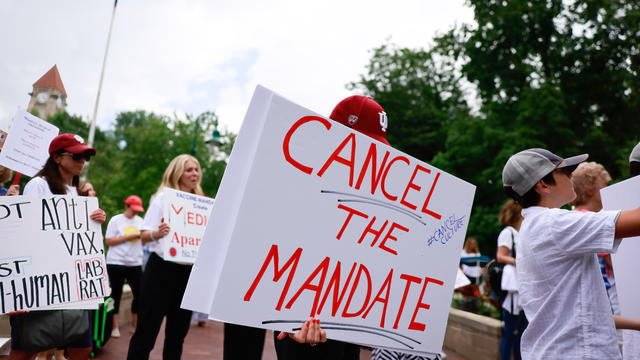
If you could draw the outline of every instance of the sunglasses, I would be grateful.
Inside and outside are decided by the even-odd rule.
[[[85,159],[85,161],[90,161],[91,154],[87,153],[88,152],[76,154],[67,152],[64,152],[59,155],[66,156],[71,156],[72,159],[76,161],[80,160],[81,159]]]

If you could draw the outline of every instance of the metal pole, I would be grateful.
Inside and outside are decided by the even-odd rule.
[[[104,75],[106,63],[110,42],[111,35],[116,11],[117,0],[113,7],[111,20],[109,28],[106,46],[103,61],[98,90],[96,99],[94,107],[93,115],[90,126],[90,130],[87,145],[91,147],[93,146],[97,116],[99,102]],[[89,163],[87,163],[85,167],[86,170],[85,175],[88,173],[88,169]]]
[[[196,118],[195,122],[194,135],[192,147],[190,153],[194,157],[196,153],[197,139],[199,127],[199,120],[202,115],[202,114]]]

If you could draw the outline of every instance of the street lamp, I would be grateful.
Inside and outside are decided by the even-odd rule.
[[[211,145],[217,147],[221,146],[223,144],[221,135],[218,129],[218,121],[213,112],[207,111],[198,116],[195,121],[194,136],[192,146],[190,153],[194,157],[196,153],[197,142],[199,127],[199,123],[201,118],[208,117],[213,117],[214,128],[213,133],[211,138],[206,140],[205,142],[207,145]]]

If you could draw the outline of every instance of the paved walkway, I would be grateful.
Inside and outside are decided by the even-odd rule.
[[[192,327],[186,337],[182,359],[187,360],[222,359],[223,349],[223,326],[221,323],[210,321],[206,327]],[[116,339],[110,339],[104,350],[96,359],[105,360],[119,360],[125,358],[130,336],[129,325],[120,329],[123,337]],[[276,356],[273,341],[273,335],[271,331],[267,331],[265,346],[262,359],[265,360],[276,360]],[[164,326],[161,330],[153,350],[150,357],[151,360],[162,360],[162,347],[164,336]],[[466,359],[446,349],[447,360],[466,360]],[[370,359],[370,350],[363,349],[361,352],[361,360],[366,360]]]

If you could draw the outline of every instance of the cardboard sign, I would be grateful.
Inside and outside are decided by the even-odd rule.
[[[171,232],[161,240],[165,242],[164,249],[164,259],[169,261],[192,264],[195,261],[205,229],[213,207],[214,199],[185,192],[165,187],[163,196],[164,203],[163,214],[164,220],[171,226]]]
[[[98,208],[97,198],[55,195],[53,196],[8,196],[0,197],[0,246],[0,314],[18,310],[56,309],[63,308],[87,308],[87,304],[96,304],[102,302],[103,297],[109,294],[101,228],[99,224],[89,218],[92,211]]]
[[[638,278],[637,265],[640,252],[640,238],[626,238],[621,241],[616,253],[612,254],[612,260],[616,287],[622,316],[634,318],[640,318],[640,308],[638,300],[640,297],[640,281]],[[603,208],[607,210],[631,210],[640,206],[640,175],[607,187],[601,190],[601,196]]]
[[[48,150],[51,140],[58,135],[59,129],[53,125],[23,110],[18,110],[0,153],[0,165],[32,177],[42,169],[49,156]]]
[[[257,87],[229,161],[182,304],[184,308],[210,313],[210,318],[244,325],[294,332],[310,317],[318,317],[329,338],[356,343],[420,353],[432,353],[441,351],[463,241],[468,223],[475,187],[436,168],[289,101],[262,87]]]

